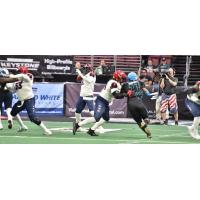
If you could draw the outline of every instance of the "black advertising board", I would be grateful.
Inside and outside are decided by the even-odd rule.
[[[73,56],[57,55],[0,55],[0,67],[5,68],[6,68],[11,71],[15,71],[18,67],[23,66],[27,66],[30,71],[34,71],[38,73],[39,74],[52,74],[67,73],[71,73],[73,64]]]

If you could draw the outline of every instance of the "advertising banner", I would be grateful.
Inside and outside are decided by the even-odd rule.
[[[64,86],[63,84],[37,83],[36,83],[33,85],[33,89],[35,96],[36,103],[35,106],[37,114],[48,114],[59,115],[63,115],[63,100]],[[13,97],[13,104],[17,102],[18,100],[16,94],[14,94]],[[26,112],[24,111],[23,111],[24,113]]]
[[[65,101],[65,115],[68,117],[74,117],[75,115],[76,108],[76,104],[78,100],[79,97],[81,84],[77,83],[68,83],[66,84],[65,85],[65,93],[64,97]],[[127,115],[127,99],[125,98],[123,99],[114,99],[113,103],[110,104],[110,117],[113,118],[125,118]],[[94,95],[94,100],[95,98],[105,86],[105,84],[95,84]],[[83,110],[82,115],[83,117],[87,117],[91,115],[90,114],[88,109],[87,107]]]
[[[0,55],[0,67],[5,68],[6,68],[10,71],[15,71],[18,67],[23,66],[29,67],[28,68],[31,73],[36,72],[36,74],[46,74],[65,73],[71,73],[72,70],[73,56],[58,55],[54,56],[50,55]]]

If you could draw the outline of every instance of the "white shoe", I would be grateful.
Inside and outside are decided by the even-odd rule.
[[[0,125],[0,130],[4,129],[3,128],[3,125],[1,123]]]
[[[103,127],[101,125],[97,130],[97,132],[101,134],[105,133],[105,131]]]
[[[77,132],[84,132],[85,129],[81,127],[80,126],[77,130]]]
[[[200,135],[198,133],[195,138],[195,139],[199,140],[200,139]]]
[[[23,132],[28,130],[28,127],[24,125],[25,126],[20,126],[20,127],[17,132]]]
[[[196,132],[192,126],[188,126],[187,129],[188,127],[189,133],[190,134],[192,138],[196,139],[200,139],[200,136],[197,131]]]
[[[48,136],[52,135],[52,132],[48,129],[47,128],[43,134]]]

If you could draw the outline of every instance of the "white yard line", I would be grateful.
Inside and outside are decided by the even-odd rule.
[[[163,141],[163,143],[162,142],[161,140],[156,140],[152,139],[152,140],[145,139],[141,139],[131,140],[133,139],[128,140],[118,139],[114,139],[98,138],[99,139],[91,138],[82,138],[78,137],[66,138],[59,137],[43,136],[12,136],[0,135],[0,138],[11,138],[28,139],[48,139],[46,138],[50,139],[65,140],[74,140],[91,141],[104,141],[113,142],[117,142],[125,144],[141,144],[142,141],[146,141],[145,145],[146,144],[152,144],[157,143],[161,144],[185,144],[186,142],[177,141],[171,142],[173,141]]]
[[[123,142],[127,142],[130,140],[125,140],[121,139],[123,140],[119,139],[121,140],[117,139],[116,140],[114,139],[108,139],[102,138],[98,139],[92,138],[83,138],[77,137],[69,138],[65,137],[67,138],[59,137],[43,136],[12,136],[0,135],[1,138],[19,138],[32,139],[30,138],[35,139],[51,139],[66,140],[84,140],[99,141],[112,141]]]

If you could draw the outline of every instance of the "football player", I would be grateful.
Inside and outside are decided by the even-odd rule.
[[[20,67],[18,70],[19,74],[15,75],[10,75],[11,78],[16,78],[19,80],[11,85],[7,85],[7,88],[13,92],[16,92],[16,94],[18,97],[19,101],[16,103],[15,104],[12,109],[11,114],[14,117],[23,110],[26,109],[28,116],[31,122],[32,122],[39,126],[43,129],[45,135],[51,135],[52,133],[49,129],[48,130],[42,121],[36,117],[35,110],[35,98],[32,90],[33,82],[33,75],[29,73],[27,67]],[[20,120],[19,122],[22,127],[23,125]]]
[[[6,88],[6,83],[16,81],[18,80],[15,78],[9,78],[9,74],[8,70],[4,68],[0,68],[0,129],[3,129],[3,126],[1,120],[1,114],[2,106],[3,102],[6,110],[6,112],[8,119],[8,128],[11,129],[12,127],[12,118],[11,113],[12,101],[13,97],[11,92]],[[27,128],[22,121],[23,127],[21,128],[27,129]],[[21,119],[19,115],[16,116],[20,121]]]
[[[81,67],[80,62],[77,62],[75,68],[76,66],[76,73],[78,74],[77,79],[78,81],[82,80],[83,85],[81,87],[80,95],[76,105],[76,113],[75,111],[76,123],[82,122],[81,121],[81,114],[86,105],[87,105],[88,108],[91,115],[92,116],[94,116],[94,106],[93,97],[94,87],[96,80],[96,76],[92,66],[91,68],[91,65],[85,65],[83,69],[84,72],[81,72]],[[103,127],[99,127],[100,129],[100,133],[102,133],[104,132]],[[81,127],[77,130],[80,131],[81,131]]]
[[[146,134],[149,139],[151,138],[151,133],[147,126],[147,125],[149,122],[147,109],[146,108],[142,101],[143,94],[145,93],[146,95],[151,97],[152,96],[156,94],[154,93],[151,94],[145,87],[145,86],[144,82],[138,80],[138,77],[136,73],[134,72],[130,72],[128,75],[128,83],[123,85],[123,93],[127,93],[128,101],[128,109],[130,112],[133,118],[136,122],[141,130]]]
[[[120,93],[121,89],[121,85],[126,79],[126,75],[123,71],[119,70],[113,73],[113,79],[109,81],[97,97],[95,101],[94,117],[89,118],[82,121],[83,122],[75,123],[73,125],[73,133],[75,134],[78,128],[83,126],[87,124],[96,122],[88,131],[87,133],[92,136],[97,136],[99,135],[95,133],[95,130],[107,121],[109,121],[109,103],[111,103],[112,102],[114,98],[119,99],[123,98],[124,96],[125,95]]]
[[[188,129],[191,136],[195,139],[200,139],[200,135],[198,133],[198,129],[200,122],[200,81],[198,81],[193,87],[188,89],[187,93],[188,93],[187,97],[185,101],[185,103],[187,107],[190,111],[192,114],[194,118],[192,126],[188,126]]]
[[[78,75],[77,78],[77,80],[82,80],[83,85],[81,87],[80,96],[77,102],[76,107],[75,118],[76,116],[76,123],[79,123],[81,120],[81,113],[87,104],[87,106],[91,115],[94,116],[93,96],[94,86],[96,81],[96,77],[92,67],[90,66],[85,66],[85,75],[81,72],[80,67],[81,69],[80,63],[76,63],[76,71]]]

